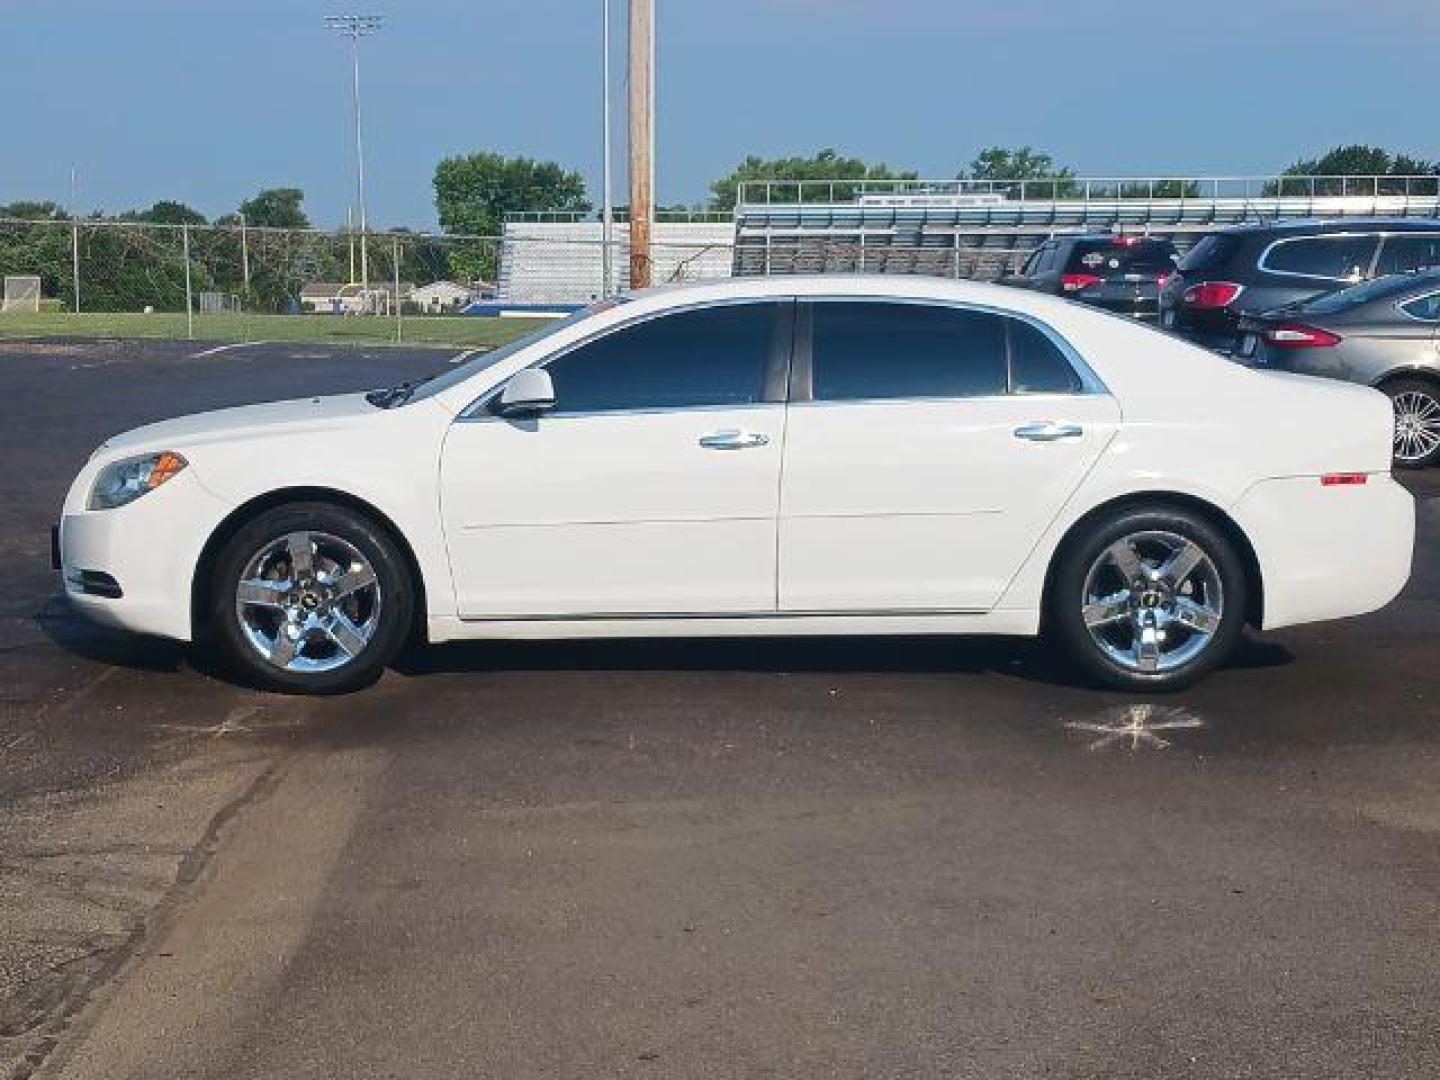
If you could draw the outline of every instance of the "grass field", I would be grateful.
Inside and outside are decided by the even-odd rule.
[[[194,339],[214,341],[298,341],[396,344],[396,321],[392,318],[363,316],[228,314],[204,314],[194,318]],[[11,312],[0,314],[0,338],[47,338],[184,339],[188,336],[185,315],[178,313],[25,313]],[[492,347],[505,343],[546,321],[538,319],[428,316],[404,319],[402,326],[402,343]]]

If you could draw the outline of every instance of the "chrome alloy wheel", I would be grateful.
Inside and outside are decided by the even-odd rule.
[[[381,593],[375,570],[364,556],[350,543],[323,532],[291,532],[267,543],[248,560],[235,589],[235,612],[242,634],[259,655],[274,666],[290,672],[324,672],[341,668],[366,649],[380,623]]]
[[[1112,661],[1129,672],[1147,674],[1172,671],[1203,653],[1221,626],[1224,600],[1219,572],[1210,557],[1193,540],[1169,531],[1143,531],[1120,537],[1101,552],[1091,564],[1084,583],[1082,617],[1092,641]]]
[[[1396,459],[1407,464],[1423,461],[1440,447],[1440,401],[1434,396],[1419,390],[1406,389],[1393,398],[1395,417],[1394,452]]]

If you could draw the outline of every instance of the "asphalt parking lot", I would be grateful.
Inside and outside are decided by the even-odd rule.
[[[217,406],[381,385],[444,366],[454,351],[279,345],[218,350],[184,343],[0,343],[0,568],[0,672],[0,1067],[17,1076],[976,1077],[1436,1077],[1440,1067],[1440,472],[1405,477],[1421,508],[1416,572],[1399,602],[1368,618],[1253,637],[1230,667],[1183,695],[1141,700],[1073,686],[1033,643],[929,639],[464,645],[417,651],[369,692],[322,702],[274,697],[221,682],[176,646],[101,632],[75,620],[58,598],[45,535],[72,474],[105,435],[154,419]]]

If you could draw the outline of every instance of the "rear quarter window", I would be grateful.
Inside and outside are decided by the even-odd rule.
[[[1208,272],[1220,266],[1229,260],[1239,244],[1239,238],[1233,235],[1213,234],[1199,240],[1181,260],[1179,267],[1182,272]]]
[[[1259,265],[1265,271],[1334,281],[1359,280],[1367,274],[1375,255],[1378,238],[1372,235],[1331,235],[1278,240],[1263,252]]]

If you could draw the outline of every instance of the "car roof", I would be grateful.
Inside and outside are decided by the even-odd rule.
[[[1256,223],[1235,226],[1219,231],[1224,234],[1241,235],[1256,235],[1295,232],[1309,234],[1335,232],[1362,232],[1379,231],[1394,232],[1423,231],[1440,232],[1440,219],[1432,218],[1369,217],[1340,217],[1336,218],[1282,219],[1263,224]]]
[[[1122,234],[1103,232],[1090,232],[1074,234],[1057,234],[1049,239],[1058,242],[1083,241],[1092,242],[1112,242],[1174,244],[1170,238],[1146,235]]]

